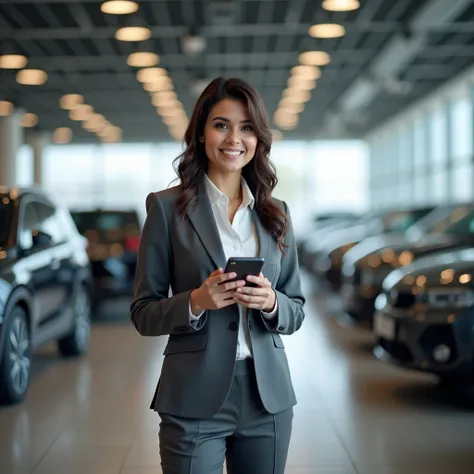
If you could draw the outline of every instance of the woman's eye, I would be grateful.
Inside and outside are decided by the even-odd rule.
[[[250,132],[254,130],[252,126],[248,125],[247,125],[243,127],[243,130],[247,132]]]
[[[223,123],[217,123],[216,126],[216,128],[227,128],[227,124]]]

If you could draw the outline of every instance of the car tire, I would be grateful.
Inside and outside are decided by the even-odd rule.
[[[25,397],[27,393],[30,378],[31,356],[31,347],[30,334],[27,315],[21,307],[15,306],[7,320],[5,330],[6,332],[0,366],[0,404],[13,404],[21,402]]]
[[[58,340],[58,347],[60,354],[64,357],[72,357],[84,355],[88,350],[90,342],[91,320],[91,298],[87,289],[84,285],[80,285],[76,291],[73,302],[73,311],[74,317],[72,330],[65,336]]]

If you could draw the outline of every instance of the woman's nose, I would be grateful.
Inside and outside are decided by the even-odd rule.
[[[230,143],[239,143],[241,139],[239,131],[235,130],[231,130],[228,135],[227,137],[227,141]]]

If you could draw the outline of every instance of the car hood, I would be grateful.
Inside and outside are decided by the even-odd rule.
[[[459,279],[461,275],[469,275],[469,287],[473,283],[474,261],[474,246],[472,246],[465,248],[440,252],[421,258],[406,266],[392,271],[385,279],[383,283],[383,289],[389,291],[395,287],[400,287],[405,286],[412,287],[418,277],[425,277],[423,280],[427,286],[457,287],[461,286],[466,287],[467,285],[461,284]]]
[[[396,254],[406,251],[411,252],[416,259],[420,258],[431,253],[459,247],[465,247],[470,246],[472,242],[468,243],[456,236],[447,234],[428,234],[420,239],[409,241],[406,237],[393,235],[383,235],[378,238],[367,239],[351,249],[346,255],[347,259],[344,259],[344,263],[350,263],[358,265],[364,265],[372,254],[383,255],[384,251],[392,251]]]
[[[320,243],[320,248],[324,253],[328,254],[337,249],[352,243],[359,242],[367,237],[368,229],[364,224],[359,226],[354,226],[346,229],[342,229],[332,232],[325,237]]]

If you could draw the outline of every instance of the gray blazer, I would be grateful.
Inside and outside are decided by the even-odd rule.
[[[236,304],[217,310],[206,310],[195,329],[189,323],[189,308],[190,292],[199,287],[209,274],[220,267],[225,268],[226,260],[203,180],[199,187],[199,202],[183,219],[177,214],[176,201],[180,194],[180,186],[148,195],[146,200],[147,218],[143,229],[134,285],[134,295],[131,307],[131,319],[138,332],[144,336],[156,336],[169,335],[161,374],[151,408],[159,412],[183,417],[203,419],[212,417],[223,406],[232,384],[237,349],[239,314]],[[265,409],[271,413],[277,413],[296,405],[296,400],[283,343],[280,334],[291,334],[299,329],[304,319],[303,305],[305,301],[301,290],[296,248],[291,224],[285,240],[287,247],[283,256],[275,241],[262,225],[254,207],[253,214],[259,245],[259,256],[265,259],[262,272],[271,282],[277,295],[278,315],[274,321],[269,321],[257,310],[249,310],[248,323],[259,392]],[[275,199],[274,202],[282,208],[290,219],[286,204]],[[174,296],[169,297],[170,285]]]

